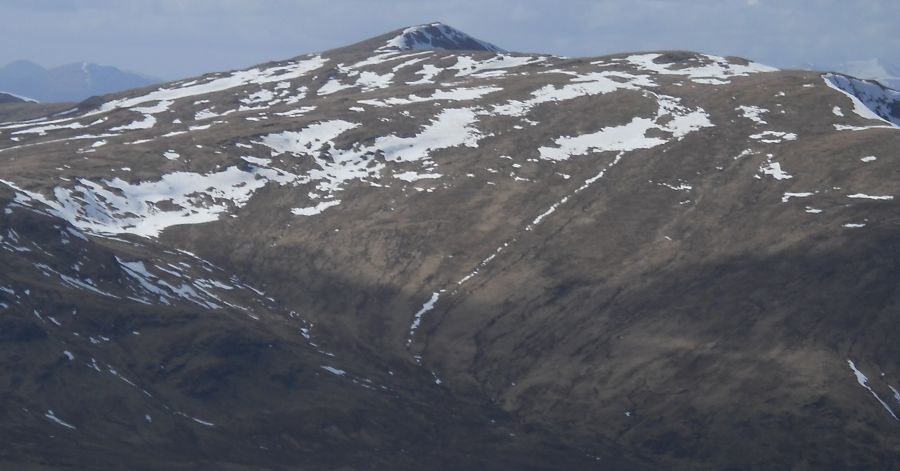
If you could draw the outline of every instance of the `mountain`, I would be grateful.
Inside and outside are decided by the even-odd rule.
[[[830,74],[825,77],[828,84],[836,89],[847,93],[854,98],[854,106],[855,112],[876,120],[880,119],[893,124],[900,126],[900,91],[889,88],[874,80],[863,80],[848,76],[836,74]]]
[[[37,102],[29,98],[6,92],[0,92],[0,104],[21,103],[32,103]]]
[[[83,100],[91,96],[107,94],[150,85],[159,82],[158,80],[111,67],[88,63],[74,63],[48,69],[32,62],[19,60],[0,68],[0,90],[26,96],[42,102],[70,102]]]
[[[847,61],[839,66],[839,71],[862,79],[875,80],[885,85],[894,89],[900,89],[900,67],[898,64],[889,62],[882,59],[869,59],[867,60]]]
[[[779,70],[739,58],[682,51],[641,52],[586,58],[496,52],[435,35],[452,29],[432,24],[396,32],[332,51],[95,98],[35,121],[0,123],[0,365],[0,464],[9,469],[572,469],[890,469],[900,467],[900,316],[900,227],[897,223],[900,129],[879,115],[883,97],[852,77],[808,71]],[[440,49],[417,49],[423,29]]]

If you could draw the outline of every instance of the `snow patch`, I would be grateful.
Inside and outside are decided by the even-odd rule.
[[[571,100],[586,96],[601,95],[610,93],[620,90],[636,90],[640,87],[648,87],[656,85],[645,76],[637,76],[622,72],[605,71],[589,73],[572,78],[569,83],[558,88],[552,85],[547,85],[531,93],[532,98],[523,101],[513,100],[503,105],[494,105],[492,110],[494,114],[505,116],[524,116],[533,108],[544,103],[557,102]]]
[[[400,98],[394,97],[381,100],[373,99],[363,100],[359,100],[359,103],[379,107],[387,107],[432,101],[444,100],[455,101],[463,101],[474,100],[495,92],[502,91],[502,88],[490,86],[481,86],[483,87],[463,88],[459,88],[447,90],[436,90],[432,95],[425,97],[418,96],[413,94],[405,98]]]
[[[53,410],[48,410],[44,415],[46,418],[60,425],[69,429],[76,430],[76,427],[58,418],[55,414]]]
[[[333,200],[329,201],[324,201],[316,205],[311,207],[299,208],[294,208],[290,211],[295,215],[310,216],[319,214],[328,208],[336,206],[340,204],[342,200]]]
[[[337,376],[344,376],[348,373],[344,370],[336,368],[329,366],[321,365],[320,367],[328,372]]]
[[[900,420],[888,404],[880,398],[878,394],[869,386],[867,376],[858,369],[852,360],[848,359],[847,362],[856,378],[857,382],[863,387],[869,391],[884,408],[895,420]]]
[[[119,108],[130,108],[140,104],[151,102],[172,101],[214,93],[251,84],[263,84],[295,79],[304,76],[308,73],[323,66],[328,61],[320,56],[315,56],[308,59],[290,62],[285,65],[266,68],[255,68],[231,73],[222,77],[213,78],[200,82],[194,81],[175,86],[171,88],[161,88],[141,96],[110,101],[102,105],[97,112],[104,112]]]
[[[573,137],[563,136],[555,140],[556,147],[539,147],[540,157],[545,160],[562,161],[576,155],[584,155],[590,152],[619,151],[629,151],[652,148],[666,143],[670,140],[659,137],[646,137],[647,132],[654,129],[664,131],[671,134],[672,138],[679,139],[692,132],[705,127],[713,127],[706,112],[701,109],[691,110],[679,104],[675,97],[658,96],[659,108],[655,118],[634,118],[628,124],[604,128],[597,132]],[[671,118],[664,124],[658,123],[667,117]]]
[[[895,197],[888,195],[878,196],[868,195],[860,193],[849,195],[848,194],[848,198],[860,199],[881,200],[893,200]]]
[[[410,171],[400,173],[394,173],[394,178],[408,182],[412,182],[425,179],[437,179],[443,176],[440,174],[421,174]]]
[[[793,176],[788,173],[781,168],[781,163],[770,161],[762,165],[759,170],[761,173],[771,176],[777,180],[784,180],[793,178]]]
[[[204,174],[188,172],[178,172],[162,175],[161,180],[132,183],[116,178],[97,182],[80,178],[72,188],[56,187],[53,191],[53,199],[22,189],[10,182],[0,181],[18,192],[24,202],[36,201],[50,208],[51,212],[84,231],[99,234],[115,234],[128,233],[146,237],[157,237],[162,230],[173,225],[205,223],[217,220],[220,214],[232,208],[242,207],[256,191],[272,180],[283,184],[292,178],[276,170],[254,167],[246,171],[234,166],[219,172]]]
[[[423,317],[428,311],[432,310],[439,299],[440,295],[440,292],[434,292],[429,300],[424,303],[420,309],[414,315],[413,320],[410,326],[407,342],[407,348],[411,345],[416,332],[420,325]]]
[[[747,106],[743,105],[736,108],[738,110],[742,112],[742,116],[753,121],[758,124],[766,124],[768,123],[761,118],[762,114],[769,112],[769,110],[760,107],[754,106]]]
[[[793,133],[777,131],[763,131],[765,132],[751,135],[749,137],[764,143],[780,143],[786,141],[792,141],[797,139],[797,135]]]
[[[682,75],[697,83],[712,85],[721,85],[730,83],[729,79],[733,77],[748,76],[754,73],[775,72],[779,69],[752,62],[746,65],[731,63],[724,57],[700,54],[698,58],[706,63],[701,65],[678,68],[673,68],[679,64],[674,63],[670,64],[659,63],[655,62],[663,54],[640,54],[626,57],[624,60],[636,66],[663,75]]]
[[[782,202],[784,203],[788,202],[791,198],[802,198],[811,196],[815,193],[807,192],[797,192],[795,193],[791,192],[785,192],[782,198]]]

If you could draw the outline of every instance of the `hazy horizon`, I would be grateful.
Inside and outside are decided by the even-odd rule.
[[[27,60],[48,68],[76,62],[92,62],[166,80],[243,67],[342,46],[410,25],[439,21],[509,50],[572,56],[593,56],[641,50],[684,49],[722,55],[736,55],[781,68],[825,69],[853,73],[870,78],[897,79],[900,62],[900,28],[894,20],[900,16],[900,2],[871,0],[816,0],[814,9],[800,0],[675,0],[595,1],[495,0],[447,2],[396,0],[381,1],[376,8],[361,0],[326,1],[322,0],[163,0],[152,2],[133,0],[14,1],[0,0],[0,11],[13,47],[0,49],[0,66],[16,60]]]

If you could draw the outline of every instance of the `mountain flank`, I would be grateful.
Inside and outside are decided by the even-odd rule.
[[[777,69],[744,59],[684,51],[654,51],[585,58],[507,52],[439,23],[402,29],[340,49],[93,98],[40,116],[0,123],[0,298],[0,464],[15,469],[495,469],[499,470],[814,469],[890,469],[900,467],[900,290],[900,227],[897,216],[900,131],[894,92],[846,75]]]

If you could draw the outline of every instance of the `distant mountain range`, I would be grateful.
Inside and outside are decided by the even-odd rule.
[[[107,94],[145,86],[160,82],[161,80],[112,67],[85,62],[68,64],[48,69],[38,64],[25,60],[19,60],[10,63],[0,69],[0,91],[21,97],[26,97],[42,102],[71,102],[80,101],[92,96]]]
[[[814,70],[832,70],[866,80],[875,80],[888,87],[895,89],[900,89],[900,64],[880,58],[872,58],[874,59],[856,60],[852,60],[837,64],[817,64],[810,67]]]

